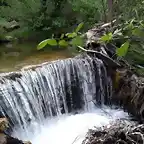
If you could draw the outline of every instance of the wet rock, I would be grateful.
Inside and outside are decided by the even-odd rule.
[[[25,141],[22,143],[27,144],[33,144],[29,141]]]
[[[0,118],[0,132],[4,132],[4,129],[5,131],[8,127],[8,122],[6,118]]]
[[[22,74],[19,72],[10,72],[12,73],[8,73],[5,75],[2,76],[7,79],[14,80],[15,81],[17,79],[22,77]]]
[[[1,133],[0,134],[0,144],[6,144],[6,135],[5,135]]]
[[[6,132],[4,132],[8,127],[8,120],[5,118],[0,118],[0,144],[31,144],[31,142],[27,141],[23,142],[23,141],[16,138],[10,136],[4,133]]]
[[[6,136],[6,143],[4,144],[24,144],[24,142],[20,140],[19,140],[16,138],[14,138],[10,136]]]

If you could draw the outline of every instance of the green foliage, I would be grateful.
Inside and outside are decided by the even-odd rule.
[[[8,33],[10,32],[5,33],[8,35],[15,36],[19,38],[24,38],[26,34],[27,36],[25,37],[28,37],[33,30],[34,33],[34,28],[37,23],[38,22],[40,17],[38,15],[39,10],[40,12],[41,6],[41,0],[9,0],[5,0],[3,5],[0,6],[0,25],[4,27],[10,27],[8,26],[10,22],[15,21],[20,25],[20,29],[14,30],[15,31]],[[4,23],[2,25],[2,19]]]
[[[116,50],[116,53],[118,57],[123,57],[127,58],[129,57],[133,57],[138,60],[139,59],[138,57],[142,55],[144,56],[143,54],[144,52],[142,47],[144,44],[144,39],[143,41],[144,33],[144,22],[142,21],[137,20],[135,19],[131,19],[133,20],[129,20],[124,23],[117,25],[119,26],[114,26],[114,30],[110,29],[110,31],[113,31],[106,34],[100,38],[101,41],[105,43],[111,43],[116,47],[118,47]],[[117,46],[117,43],[119,43],[119,45]],[[136,54],[139,54],[139,56],[138,55]]]
[[[106,34],[100,38],[100,41],[105,42],[110,42],[112,40],[113,36],[114,35],[110,32],[111,33]]]
[[[78,37],[73,38],[71,42],[71,45],[75,47],[78,46],[83,46],[84,42],[82,37],[80,36],[76,36]]]
[[[129,47],[128,53],[126,57],[127,58],[131,55],[132,60],[130,61],[133,61],[133,59],[136,55],[137,59],[136,57],[137,61],[136,59],[137,62],[139,56],[140,58],[141,56],[142,55],[144,51],[143,51],[144,49],[142,47],[144,44],[143,38],[144,34],[144,32],[143,21],[138,21],[140,20],[131,19],[133,20],[127,21],[123,24],[121,26],[120,24],[121,30],[122,35],[118,38],[122,41],[123,39],[123,41],[127,41],[128,40],[126,47]],[[129,43],[130,41],[130,45]]]
[[[83,22],[79,24],[75,30],[75,33],[78,33],[81,29],[83,27],[84,23]]]
[[[6,3],[9,5],[7,6],[1,6],[0,9],[1,17],[4,18],[9,21],[12,20],[17,20],[17,21],[30,23],[30,20],[32,23],[32,19],[35,15],[36,18],[36,13],[40,10],[41,6],[41,0],[22,0],[24,1],[18,0],[5,0],[5,4]]]
[[[58,44],[59,46],[63,47],[67,47],[68,46],[68,42],[65,40],[63,39],[59,41]]]
[[[79,24],[74,31],[74,32],[71,33],[61,34],[60,38],[52,39],[54,38],[50,39],[47,39],[39,43],[37,47],[37,50],[39,50],[45,47],[47,44],[51,46],[55,46],[66,47],[71,46],[75,47],[79,45],[80,46],[84,45],[83,44],[83,37],[82,39],[81,35],[78,34],[79,32],[83,27],[84,23],[83,22]],[[66,37],[71,39],[69,40],[70,39],[66,40],[64,38],[64,36],[68,36]]]
[[[135,18],[139,20],[143,20],[144,18],[144,1],[142,0],[114,0],[114,2],[113,9],[115,18],[119,19],[123,21]]]
[[[74,11],[78,13],[77,18],[78,19],[81,21],[84,21],[85,25],[89,25],[90,26],[96,23],[104,20],[104,14],[105,16],[104,12],[106,11],[107,5],[107,0],[70,0],[70,4],[72,5],[73,12]]]
[[[57,41],[54,39],[47,39],[45,40],[40,43],[39,44],[37,48],[39,50],[45,47],[47,44],[53,46],[57,46]]]
[[[86,28],[99,21],[103,19],[103,15],[100,14],[104,12],[103,11],[104,6],[106,10],[106,0],[103,0],[103,4],[101,0],[94,1],[96,0],[78,0],[80,1],[74,0],[6,0],[4,1],[0,1],[0,14],[1,12],[0,18],[2,18],[6,21],[11,21],[15,20],[16,21],[20,24],[21,28],[26,27],[27,27],[29,31],[33,31],[33,33],[38,32],[40,32],[47,37],[53,34],[53,33],[57,35],[61,33],[64,33],[68,31],[72,31],[75,24],[84,21]],[[84,23],[80,23],[82,24],[77,28],[76,33],[80,30]]]
[[[105,44],[110,43],[115,47],[116,47],[116,54],[118,57],[119,60],[119,57],[128,61],[128,62],[131,66],[136,72],[137,73],[141,75],[143,74],[144,76],[143,70],[144,68],[142,67],[137,68],[137,65],[144,66],[144,38],[143,40],[144,34],[144,22],[142,19],[141,21],[137,20],[134,17],[134,19],[126,21],[123,23],[113,27],[113,29],[110,29],[108,34],[105,34],[105,35],[101,37],[102,42],[107,43]],[[110,33],[110,37],[109,35]]]
[[[0,21],[1,24],[1,17],[5,21],[11,21],[15,20],[16,21],[20,24],[21,28],[25,27],[31,32],[36,33],[34,32],[39,32],[43,34],[43,36],[47,37],[53,34],[58,35],[65,32],[74,30],[73,29],[73,27],[76,23],[80,23],[82,20],[85,24],[85,28],[89,28],[90,27],[94,24],[98,22],[102,22],[106,20],[108,16],[108,8],[107,6],[108,0],[7,0],[3,1],[0,1],[0,14],[1,12]],[[143,20],[144,18],[144,4],[143,0],[135,0],[131,1],[125,0],[113,0],[113,18],[119,19],[119,22],[124,21],[135,18],[139,20]],[[79,31],[79,26],[78,29],[74,32],[78,33],[76,32]],[[84,25],[82,24],[81,23],[80,27]],[[74,34],[73,32],[74,36],[75,38],[75,33]]]
[[[77,36],[77,33],[75,32],[71,32],[73,33],[68,33],[65,35],[69,38],[73,38]]]
[[[117,48],[116,52],[117,56],[121,57],[126,56],[126,55],[128,51],[129,45],[129,41],[125,42],[124,44],[122,44],[120,48]]]
[[[134,69],[135,73],[139,75],[144,77],[144,67],[135,67]]]
[[[136,40],[136,38],[141,38],[144,36],[143,21],[139,22],[134,19],[130,21],[127,21],[123,24],[118,25],[116,29],[113,30],[113,32],[109,32],[100,38],[100,42],[105,43],[111,43],[117,47],[116,51],[116,55],[119,57],[122,57],[127,58],[127,54],[128,55],[133,52],[131,51],[135,51],[137,50],[132,50],[134,46],[138,44],[138,42],[133,40],[132,39],[133,35],[135,39]],[[56,38],[54,44],[50,42],[49,43],[47,42],[48,40],[51,41],[51,40],[54,41],[54,39],[50,39],[42,41],[38,46],[38,50],[43,48],[44,47],[48,44],[50,45],[53,46],[68,47],[68,46],[77,47],[78,45],[83,47],[84,41],[80,33],[79,32],[80,29],[84,26],[83,23],[80,23],[75,30],[71,33],[61,34],[60,38]],[[122,46],[117,46],[116,44],[118,40],[121,45]],[[66,36],[67,38],[65,39],[64,37]]]

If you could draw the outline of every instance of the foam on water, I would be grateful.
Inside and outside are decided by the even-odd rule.
[[[105,108],[104,111],[101,109],[97,109],[91,112],[87,112],[74,115],[64,115],[50,119],[46,119],[44,123],[44,124],[33,123],[33,125],[29,126],[27,135],[25,132],[26,131],[21,131],[20,129],[14,132],[13,135],[23,140],[29,140],[34,144],[41,144],[45,143],[52,144],[73,144],[73,143],[77,144],[81,144],[82,140],[84,140],[84,138],[88,130],[89,129],[94,127],[95,126],[99,127],[105,125],[109,124],[110,121],[122,118],[127,118],[128,116],[129,115],[121,110],[114,110],[109,108]]]

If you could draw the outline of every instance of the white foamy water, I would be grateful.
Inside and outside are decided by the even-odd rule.
[[[84,140],[86,134],[88,130],[89,129],[94,127],[95,126],[99,127],[102,126],[109,124],[110,121],[122,118],[128,118],[128,114],[124,112],[121,110],[113,110],[109,108],[105,108],[104,111],[100,109],[97,109],[91,112],[89,112],[73,115],[64,115],[51,119],[46,119],[44,123],[44,124],[33,123],[33,125],[29,126],[28,131],[28,133],[21,131],[20,129],[13,133],[13,135],[23,140],[29,140],[33,143],[31,144],[41,144],[45,143],[50,144],[81,144],[82,140]]]

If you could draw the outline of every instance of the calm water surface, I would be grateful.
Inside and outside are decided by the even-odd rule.
[[[65,49],[63,50],[50,49],[48,48],[42,51],[37,51],[36,49],[37,43],[23,43],[21,44],[10,44],[0,45],[0,73],[5,72],[13,71],[18,70],[27,65],[30,65],[39,64],[43,62],[54,60],[67,58],[70,57],[70,52],[69,52],[66,50]]]

